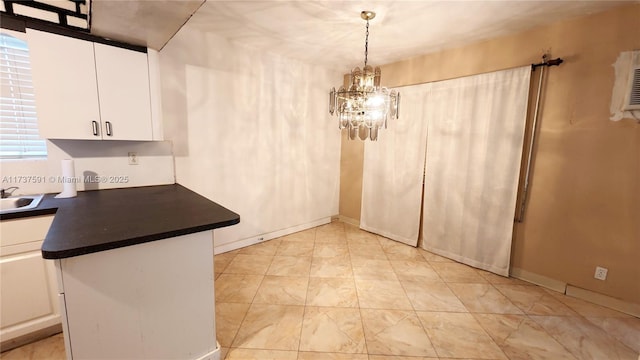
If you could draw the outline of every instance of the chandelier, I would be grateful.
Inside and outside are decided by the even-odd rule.
[[[375,17],[375,12],[369,11],[361,11],[361,18],[366,21],[366,32],[364,66],[362,70],[356,66],[350,73],[348,89],[342,86],[336,91],[333,87],[330,92],[329,107],[329,114],[338,116],[339,129],[348,129],[348,137],[352,140],[357,137],[363,140],[369,139],[373,141],[377,140],[379,129],[387,126],[388,119],[395,117],[398,120],[400,95],[397,91],[388,89],[380,85],[381,71],[379,67],[374,68],[367,64],[368,54],[369,21]]]

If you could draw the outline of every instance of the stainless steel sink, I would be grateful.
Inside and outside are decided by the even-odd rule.
[[[0,199],[0,214],[10,212],[18,211],[22,211],[32,209],[38,206],[42,199],[44,195],[32,195],[14,196]]]

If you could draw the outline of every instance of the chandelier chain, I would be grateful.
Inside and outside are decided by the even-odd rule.
[[[368,57],[368,46],[369,28],[369,20],[367,20],[366,23],[366,32],[365,51],[365,57],[364,64],[366,68]]]

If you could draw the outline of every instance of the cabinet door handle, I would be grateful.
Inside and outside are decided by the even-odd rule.
[[[106,132],[108,136],[113,136],[112,130],[112,126],[110,122],[108,121],[106,121],[105,124],[106,128]]]
[[[93,134],[94,136],[98,136],[99,135],[98,132],[98,125],[97,121],[92,121],[92,126]]]

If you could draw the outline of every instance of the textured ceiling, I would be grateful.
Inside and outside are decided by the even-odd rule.
[[[158,50],[162,48],[202,4],[205,0],[91,0],[91,33],[95,35],[116,40],[127,43],[149,47]]]
[[[160,49],[185,21],[203,31],[210,32],[255,49],[267,51],[346,72],[364,61],[365,22],[359,16],[361,10],[373,10],[378,14],[370,23],[369,63],[373,65],[384,64],[414,56],[522,31],[541,25],[605,10],[626,3],[622,1],[434,1],[427,0],[411,1],[401,0],[367,1],[224,1],[208,0],[203,4],[199,1],[139,1],[93,0],[92,19],[92,33]],[[192,11],[197,12],[189,19]]]

